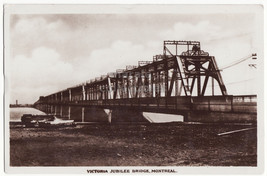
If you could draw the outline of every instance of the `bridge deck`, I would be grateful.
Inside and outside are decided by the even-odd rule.
[[[43,104],[56,105],[83,106],[84,107],[93,107],[111,109],[134,109],[139,111],[152,112],[166,113],[175,114],[182,114],[189,111],[206,111],[210,112],[237,113],[247,113],[256,114],[257,110],[256,95],[244,96],[209,96],[201,97],[181,96],[152,98],[148,97],[138,98],[122,99],[90,100],[68,101],[49,101]]]

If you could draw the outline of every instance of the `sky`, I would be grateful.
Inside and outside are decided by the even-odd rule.
[[[128,65],[136,65],[141,60],[152,60],[153,56],[163,53],[163,40],[192,40],[201,42],[201,49],[215,57],[219,68],[223,67],[251,54],[262,52],[259,48],[261,31],[260,26],[261,21],[257,20],[255,13],[261,7],[251,8],[255,10],[243,11],[239,13],[228,11],[224,5],[219,13],[213,12],[207,13],[198,12],[186,13],[140,13],[124,14],[113,12],[109,14],[81,14],[77,13],[59,14],[44,13],[40,14],[10,14],[9,27],[9,54],[6,77],[9,86],[10,98],[10,103],[15,103],[16,99],[21,103],[33,103],[43,96],[65,89],[102,75],[124,68]],[[256,60],[250,59],[240,64],[222,71],[222,76],[229,95],[257,94],[257,85],[256,78],[259,71],[260,57]],[[250,63],[257,64],[257,68],[248,67]]]

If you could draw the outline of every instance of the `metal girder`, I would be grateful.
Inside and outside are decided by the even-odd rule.
[[[163,54],[154,56],[152,61],[139,61],[137,66],[126,66],[126,69],[119,69],[112,73],[93,79],[89,82],[60,91],[42,98],[42,101],[62,101],[85,100],[95,100],[120,99],[124,98],[128,99],[133,98],[149,97],[153,98],[166,97],[166,98],[170,97],[174,91],[175,96],[180,96],[184,92],[184,96],[190,96],[193,94],[195,86],[197,89],[197,96],[204,96],[210,78],[212,78],[212,87],[214,87],[213,81],[216,80],[221,88],[222,95],[227,95],[227,92],[214,57],[209,55],[209,53],[203,51],[200,46],[200,42],[196,41],[172,41],[168,40],[163,42]],[[178,50],[181,44],[188,49],[179,54],[178,55]],[[201,79],[202,77],[204,80],[202,83]],[[172,45],[176,47],[168,47]],[[212,88],[213,93],[214,95],[214,90]]]

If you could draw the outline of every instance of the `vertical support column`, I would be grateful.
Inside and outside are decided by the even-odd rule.
[[[61,92],[61,103],[63,100],[63,92]]]
[[[92,90],[93,96],[93,100],[96,100],[96,90],[95,85],[93,85]]]
[[[102,90],[102,85],[97,85],[98,99],[99,100],[103,99],[102,98],[102,93],[101,88]]]
[[[95,89],[96,88],[95,90],[96,92],[96,100],[99,100],[99,85],[96,85]]]
[[[82,107],[82,122],[84,122],[84,107]]]
[[[104,100],[108,99],[107,98],[107,85],[105,84],[103,85],[104,91]]]
[[[63,117],[63,108],[61,104],[60,109],[60,116]]]
[[[54,115],[57,115],[57,106],[55,105],[54,111]]]
[[[48,113],[48,106],[49,105],[45,104],[45,113],[49,114]]]
[[[140,71],[137,76],[138,78],[137,77],[137,81],[136,85],[137,83],[136,92],[136,98],[140,97],[138,98],[142,97],[141,96],[142,91],[141,93],[141,88],[142,76]]]
[[[92,85],[91,89],[90,87],[91,96],[91,100],[94,100],[95,96],[94,98],[94,85]]]
[[[94,88],[92,86],[90,89],[90,100],[94,100],[94,92],[93,94],[94,90],[93,92]]]
[[[165,97],[167,97],[168,93],[169,86],[168,85],[169,80],[168,79],[168,71],[166,67],[165,74],[165,78],[164,76],[165,82]]]
[[[105,84],[102,84],[101,87],[101,99],[104,100],[105,98],[105,92],[106,88],[105,90]]]
[[[91,100],[95,100],[95,89],[94,85],[92,85],[91,90]]]
[[[89,88],[87,86],[85,87],[86,95],[86,100],[91,100],[89,99],[90,95]]]
[[[106,87],[106,100],[110,99],[109,98],[109,86],[107,82]]]
[[[120,79],[121,77],[120,82],[119,84],[120,86],[119,90],[121,91],[119,91],[120,99],[124,98],[124,81],[122,73]]]
[[[112,87],[110,77],[108,77],[108,81],[107,85],[108,83],[107,87],[108,85],[107,96],[109,93],[109,97],[106,98],[109,99],[113,99],[112,96],[113,90],[112,92]]]
[[[161,97],[161,79],[162,79],[161,75],[161,71],[159,71],[158,74],[158,96]]]
[[[99,96],[98,93],[99,95],[98,88],[99,85],[97,85],[96,84],[95,89],[96,100],[98,100]]]
[[[168,83],[168,75],[169,77],[168,70],[168,64],[166,60],[165,59],[164,66],[164,77],[163,75],[164,79],[164,87],[165,91],[164,89],[165,95],[166,98],[168,95],[168,86],[169,88]],[[167,101],[166,102],[167,104]]]
[[[105,86],[103,83],[101,86],[101,99],[104,100],[105,98],[105,89],[106,91]]]
[[[83,84],[82,89],[82,94],[83,98],[82,99],[83,101],[87,99],[86,98],[85,86]]]
[[[108,122],[111,123],[112,121],[112,110],[109,110],[108,117]]]
[[[105,100],[109,99],[108,98],[108,84],[104,84],[105,88]]]
[[[196,67],[197,77],[197,95],[200,96],[201,94],[201,83],[200,68],[200,63],[198,63],[200,62],[196,63]]]
[[[97,89],[97,85],[95,85],[94,88],[94,96],[95,96],[94,100],[97,100],[98,97],[97,93],[98,95]]]
[[[134,72],[132,75],[132,97],[135,97],[135,91],[137,87],[136,82],[136,76]]]
[[[90,87],[85,87],[86,93],[86,100],[90,100]]]
[[[178,73],[176,68],[175,71],[175,75],[176,73],[175,78],[175,96],[176,96],[180,95],[178,94],[179,92],[179,83],[178,79],[179,81],[178,77]]]
[[[139,97],[143,97],[144,93],[144,83],[143,81],[144,79],[143,80],[144,76],[142,70],[141,73],[139,85],[139,90],[138,88],[139,92]]]
[[[48,113],[51,114],[51,105],[48,105]]]
[[[103,98],[103,86],[102,85],[98,85],[98,93],[99,91],[98,95],[99,93],[99,98],[97,99],[102,100]]]
[[[126,94],[127,94],[126,97],[128,100],[129,96],[129,73],[127,73],[127,78],[126,89],[127,87]]]
[[[118,73],[116,73],[116,77],[115,81],[114,92],[113,99],[116,99],[117,98],[118,84]]]
[[[68,118],[70,121],[71,111],[71,107],[69,105],[68,110]]]
[[[100,99],[103,100],[104,98],[104,89],[105,91],[104,86],[102,83],[99,88],[100,94]]]
[[[97,92],[98,88],[97,90],[97,85],[94,86],[95,90],[94,88],[95,96],[95,100],[99,99],[98,98],[98,90]]]
[[[151,97],[153,97],[153,93],[154,93],[153,89],[154,79],[153,72],[151,72],[151,78],[150,76],[151,82],[150,80],[151,85],[150,89],[151,88],[150,92],[151,90]]]
[[[92,100],[92,88],[90,86],[88,90],[89,92],[89,100]]]
[[[104,83],[103,85],[104,93],[103,91],[104,96],[104,100],[108,99],[107,98],[107,84]]]
[[[211,84],[212,96],[214,96],[214,79],[215,78],[211,77]]]
[[[159,83],[158,72],[155,72],[155,97],[159,97]]]
[[[143,89],[143,93],[145,97],[147,97],[148,91],[147,92],[149,83],[148,81],[147,74],[147,70],[145,70],[144,77]]]
[[[49,114],[50,114],[51,109],[50,111],[50,105],[48,103],[46,106],[46,111],[47,109],[46,113]]]
[[[53,106],[53,105],[50,106],[51,113],[52,115],[54,111]]]
[[[176,57],[178,52],[177,44],[175,46],[175,51]]]
[[[69,101],[72,101],[71,89],[69,89]]]

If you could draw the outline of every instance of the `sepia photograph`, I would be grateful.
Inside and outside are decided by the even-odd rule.
[[[204,4],[132,5],[84,5],[74,4],[68,5],[4,4],[4,44],[5,110],[5,172],[10,173],[91,173],[158,174],[209,174],[261,174],[264,169],[264,115],[263,108],[264,38],[263,6],[258,4]]]

